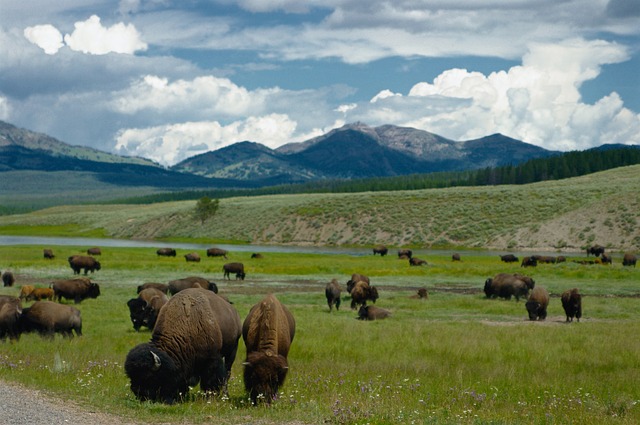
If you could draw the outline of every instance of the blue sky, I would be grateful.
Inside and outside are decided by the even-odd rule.
[[[548,149],[561,150],[584,149],[606,143],[640,144],[640,0],[462,0],[458,1],[262,0],[149,0],[98,1],[0,0],[0,119],[28,129],[44,132],[70,144],[84,145],[119,154],[143,156],[166,165],[243,140],[257,141],[273,148],[286,143],[303,141],[357,120],[373,126],[388,124],[418,128],[455,140],[467,140],[498,132]]]

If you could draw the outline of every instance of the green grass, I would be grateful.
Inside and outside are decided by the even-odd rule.
[[[83,338],[44,340],[36,335],[24,335],[19,342],[3,344],[0,353],[0,376],[100,411],[119,412],[131,421],[155,423],[223,423],[401,424],[420,423],[447,424],[529,424],[533,423],[632,424],[640,422],[640,271],[620,266],[583,266],[572,263],[540,266],[526,270],[539,285],[547,287],[552,295],[547,322],[528,322],[523,302],[486,299],[481,291],[486,278],[502,271],[524,271],[517,266],[501,263],[496,255],[464,254],[462,263],[452,263],[449,256],[418,252],[430,265],[415,268],[393,257],[267,253],[262,260],[250,260],[250,253],[231,252],[229,261],[243,261],[249,274],[246,281],[223,281],[221,266],[226,260],[206,258],[199,264],[186,263],[179,252],[177,258],[158,258],[152,248],[103,248],[102,267],[92,278],[101,285],[102,296],[79,304],[83,319]],[[228,398],[206,396],[194,388],[184,402],[173,406],[138,402],[131,393],[123,369],[124,357],[133,346],[149,339],[150,331],[133,332],[125,301],[134,296],[136,286],[147,281],[166,281],[190,275],[202,275],[215,281],[244,319],[251,305],[271,291],[292,310],[298,329],[289,356],[290,372],[279,399],[270,407],[250,407],[242,382],[243,342],[232,371]],[[0,288],[1,294],[17,294],[21,283],[46,284],[51,280],[72,275],[65,258],[87,247],[53,246],[57,256],[52,262],[42,258],[42,246],[0,247],[0,268],[12,270],[18,279],[15,288]],[[377,305],[392,311],[392,318],[371,323],[358,321],[345,300],[341,311],[329,314],[324,297],[324,284],[334,277],[343,285],[354,271],[369,275],[381,292]],[[584,317],[580,323],[566,324],[557,294],[576,285],[584,295]],[[428,301],[410,298],[420,286],[429,289]]]

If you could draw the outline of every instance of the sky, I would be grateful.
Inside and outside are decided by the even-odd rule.
[[[388,124],[422,129],[459,142],[498,133],[551,150],[581,150],[607,143],[640,144],[640,0],[244,0],[120,0],[0,0],[0,120],[54,137],[69,144],[87,146],[116,154],[146,157],[168,167],[192,156],[248,139],[275,148],[287,143],[304,141],[349,123],[360,122],[373,126]]]

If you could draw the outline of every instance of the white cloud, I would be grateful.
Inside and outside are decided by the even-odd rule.
[[[48,24],[44,25],[38,25],[31,27],[24,28],[24,36],[32,43],[43,49],[46,54],[52,55],[57,53],[59,49],[64,46],[62,35],[58,29],[51,25]]]
[[[85,21],[79,21],[74,24],[75,30],[70,34],[65,34],[64,39],[65,43],[73,50],[91,54],[100,55],[111,53],[133,54],[137,51],[147,49],[147,44],[141,40],[141,36],[132,24],[117,23],[108,28],[103,26],[98,16],[93,15]]]

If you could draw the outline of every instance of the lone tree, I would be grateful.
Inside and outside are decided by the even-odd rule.
[[[213,200],[206,196],[199,199],[196,205],[194,214],[196,218],[200,220],[202,225],[209,218],[213,216],[217,212],[219,205],[219,199],[215,199]]]

